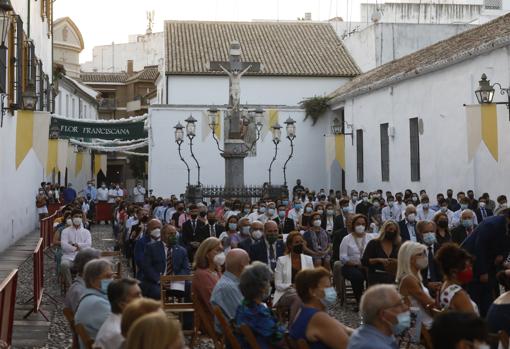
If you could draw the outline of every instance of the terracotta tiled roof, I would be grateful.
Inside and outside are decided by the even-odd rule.
[[[85,83],[124,83],[128,78],[128,74],[125,72],[112,73],[102,72],[82,72],[80,75],[81,80]]]
[[[355,96],[373,91],[399,82],[408,79],[452,65],[498,48],[510,45],[510,13],[485,24],[461,33],[403,57],[385,64],[358,76],[332,93],[333,100],[330,102],[333,104]]]
[[[154,82],[158,76],[159,75],[158,66],[145,66],[144,69],[136,73],[127,79],[127,81],[138,80],[140,80]]]
[[[236,40],[240,42],[242,51],[242,60],[262,63],[261,72],[247,74],[258,75],[304,76],[317,76],[352,77],[360,73],[358,68],[346,50],[330,24],[326,23],[294,22],[199,22],[165,21],[166,74],[220,74],[207,70],[207,64],[212,61],[227,61],[231,41]]]

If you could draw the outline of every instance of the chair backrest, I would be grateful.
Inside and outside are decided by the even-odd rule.
[[[94,340],[90,337],[85,328],[82,324],[75,324],[75,329],[81,341],[84,345],[86,349],[93,349],[93,346]]]
[[[260,349],[260,347],[257,342],[256,338],[251,329],[248,325],[244,324],[242,324],[239,328],[244,338],[249,345],[251,349]]]
[[[195,307],[195,315],[198,319],[197,323],[198,323],[199,328],[202,328],[206,335],[212,339],[216,348],[223,348],[222,340],[215,330],[214,327],[213,319],[209,316],[205,310],[206,306],[193,292],[192,295],[192,301]],[[199,326],[202,325],[202,327]]]
[[[224,315],[223,312],[219,306],[213,306],[213,310],[215,315],[218,320],[222,329],[224,336],[228,342],[229,342],[232,349],[241,349],[241,348],[240,344],[237,339],[233,333],[233,330]]]
[[[173,312],[195,312],[195,307],[193,303],[185,302],[186,303],[167,302],[166,291],[170,289],[171,283],[180,282],[191,282],[193,278],[193,275],[165,275],[160,277],[160,284],[161,300],[164,309]]]
[[[502,330],[498,332],[499,340],[501,344],[504,349],[510,349],[510,344],[509,335],[506,331]]]
[[[63,311],[64,316],[68,322],[73,336],[72,341],[72,348],[75,349],[79,348],[78,337],[77,333],[76,332],[74,318],[74,312],[69,308],[64,308]]]
[[[120,260],[122,258],[122,254],[121,251],[101,251],[101,257],[105,257],[110,260],[111,258],[111,260],[114,265],[115,274],[114,279],[118,279],[122,278],[122,264]],[[113,261],[114,258],[118,259],[117,263]]]

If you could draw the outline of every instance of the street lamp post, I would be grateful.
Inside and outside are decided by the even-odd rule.
[[[288,158],[285,163],[283,168],[284,182],[284,186],[287,186],[286,171],[287,164],[293,156],[294,147],[293,142],[296,136],[296,131],[295,120],[289,117],[284,123],[286,124],[287,139],[289,139],[291,148],[291,152]]]
[[[187,136],[190,141],[190,152],[192,157],[196,163],[197,167],[197,183],[199,187],[201,185],[200,180],[200,165],[193,152],[193,139],[195,138],[196,134],[196,121],[197,121],[190,113],[190,116],[185,120],[186,124],[186,132]]]
[[[491,85],[489,79],[488,81],[485,73],[481,75],[481,79],[479,82],[479,86],[477,90],[475,90],[475,94],[479,104],[489,104],[493,103],[493,100],[495,92],[496,85],[500,90],[500,94],[502,95],[506,94],[508,98],[508,102],[494,102],[494,104],[502,104],[506,105],[509,110],[509,121],[510,119],[510,87],[506,88],[502,87],[500,83],[497,82]]]
[[[175,132],[175,142],[177,143],[179,156],[181,160],[185,165],[187,169],[187,184],[189,187],[190,183],[190,170],[189,166],[182,156],[181,151],[181,146],[184,140],[183,141],[184,135],[184,130],[183,132],[184,126],[179,122],[174,126]]]
[[[274,156],[271,162],[268,170],[269,176],[269,186],[271,186],[271,176],[272,166],[277,157],[278,147],[279,142],[280,144],[281,138],[281,129],[282,127],[277,121],[276,124],[272,126],[273,132],[273,138],[272,140],[275,146],[275,151]]]

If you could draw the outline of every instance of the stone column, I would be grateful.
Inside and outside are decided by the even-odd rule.
[[[240,139],[229,139],[225,140],[224,147],[224,152],[222,155],[225,160],[225,188],[237,188],[244,187],[244,159],[247,155],[246,151],[245,153],[246,147],[244,141]]]

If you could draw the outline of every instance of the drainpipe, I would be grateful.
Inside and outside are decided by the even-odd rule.
[[[30,38],[30,26],[31,8],[31,1],[29,0],[27,0],[27,37]]]

